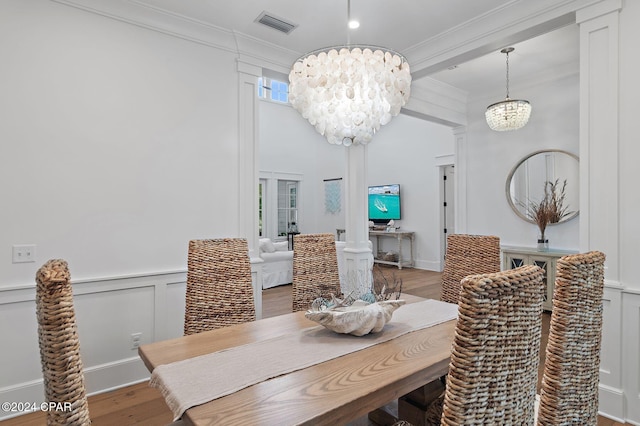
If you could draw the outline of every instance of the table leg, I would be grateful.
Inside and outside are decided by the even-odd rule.
[[[405,395],[398,400],[398,417],[403,420],[407,421],[415,426],[426,426],[438,423],[442,412],[441,406],[442,402],[442,398],[445,388],[444,384],[442,380],[435,380]]]
[[[410,237],[410,255],[411,253],[410,262],[412,267],[414,267],[415,260],[414,259],[414,237],[413,233]]]

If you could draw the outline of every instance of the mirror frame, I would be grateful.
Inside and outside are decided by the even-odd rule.
[[[521,212],[513,202],[510,189],[512,179],[517,169],[527,160],[536,155],[543,153],[556,152],[565,154],[575,159],[578,163],[579,168],[579,157],[576,155],[567,151],[559,149],[542,149],[544,150],[539,150],[527,155],[523,158],[512,168],[507,177],[505,188],[505,194],[508,202],[511,208],[516,214],[519,217],[529,223],[536,224],[536,222]],[[558,225],[574,218],[579,215],[579,206],[578,209],[560,221],[555,223],[549,223],[548,226]]]

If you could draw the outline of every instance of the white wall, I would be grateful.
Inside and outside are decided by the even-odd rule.
[[[532,107],[532,114],[529,122],[524,128],[509,132],[497,132],[490,130],[484,118],[486,106],[499,100],[501,96],[498,92],[493,98],[476,98],[469,102],[466,155],[467,179],[465,183],[467,190],[467,232],[474,234],[490,234],[499,236],[503,245],[534,246],[539,234],[537,226],[520,219],[510,207],[506,198],[505,185],[509,172],[521,159],[538,150],[545,149],[561,149],[579,155],[579,77],[577,73],[551,81],[535,82],[523,82],[519,85],[510,84],[513,98],[530,100]],[[548,227],[546,234],[552,248],[579,250],[579,216],[571,221]],[[580,182],[569,182],[576,191]]]
[[[4,123],[0,129],[0,173],[3,207],[0,211],[2,260],[0,287],[32,283],[36,267],[53,256],[68,259],[76,279],[185,269],[187,242],[190,238],[234,235],[237,231],[237,82],[235,55],[44,0],[26,1],[3,1],[0,5],[0,44],[4,59],[0,108]],[[12,244],[37,244],[36,263],[11,264]]]

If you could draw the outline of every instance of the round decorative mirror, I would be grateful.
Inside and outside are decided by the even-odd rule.
[[[545,197],[545,192],[552,188],[562,199],[562,204],[566,210],[566,215],[560,219],[557,223],[565,222],[577,216],[579,212],[579,161],[577,155],[561,150],[543,150],[532,153],[518,162],[508,175],[506,183],[506,197],[510,206],[519,217],[531,223],[536,223],[532,218],[529,206],[533,203],[537,203]]]

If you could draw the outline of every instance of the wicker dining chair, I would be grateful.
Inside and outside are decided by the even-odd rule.
[[[527,265],[516,269],[490,274],[468,276],[462,280],[459,302],[459,310],[443,404],[441,424],[450,425],[496,424],[501,425],[533,425],[541,337],[543,290],[543,270],[537,266]]]
[[[188,335],[236,324],[252,321],[256,319],[251,270],[248,254],[248,245],[246,239],[238,238],[195,240],[189,242],[184,329],[184,334]]]
[[[294,236],[293,271],[292,294],[294,312],[309,309],[313,300],[319,297],[331,298],[331,294],[340,297],[341,291],[335,242],[335,236],[331,233],[322,233],[318,234],[299,234]]]
[[[447,247],[445,253],[445,263],[442,276],[442,289],[441,300],[452,303],[458,303],[461,280],[468,275],[492,273],[499,272],[501,268],[500,239],[496,236],[457,234],[449,234],[447,238]]]
[[[60,410],[56,409],[46,410],[47,425],[91,425],[83,371],[70,277],[67,261],[60,259],[51,259],[36,272],[36,310],[42,371],[44,380],[45,403],[70,403],[68,407],[63,405]]]
[[[447,244],[444,269],[442,276],[442,285],[441,300],[450,303],[458,303],[462,279],[469,275],[495,273],[500,271],[500,238],[495,236],[460,234],[449,234],[447,238]],[[446,375],[404,396],[402,398],[418,403],[424,412],[424,420],[426,424],[438,425],[441,417]],[[405,415],[404,406],[399,406],[399,415]],[[433,393],[441,394],[433,399]]]
[[[549,334],[538,411],[538,425],[596,425],[598,414],[598,393],[603,306],[604,272],[605,254],[596,251],[586,253],[566,256],[558,259]]]

